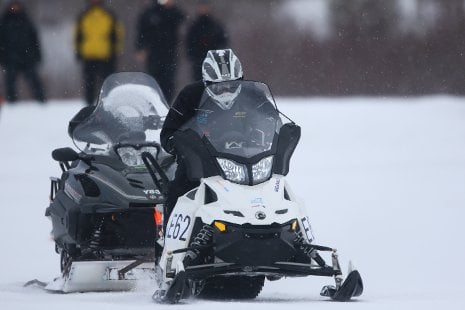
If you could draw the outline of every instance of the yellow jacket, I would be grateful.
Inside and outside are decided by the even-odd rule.
[[[75,49],[79,58],[83,60],[97,60],[106,61],[112,59],[116,54],[122,50],[124,33],[124,29],[122,25],[113,14],[101,6],[95,5],[86,10],[83,14],[81,14],[77,22],[75,32]]]

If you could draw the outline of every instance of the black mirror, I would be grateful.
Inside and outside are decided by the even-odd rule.
[[[71,148],[67,147],[68,148],[63,148],[55,149],[52,153],[52,158],[56,161],[61,162],[65,162],[74,161],[79,159],[79,155],[76,151]]]
[[[277,148],[277,152],[274,159],[273,169],[273,173],[279,174],[284,176],[288,174],[289,170],[289,166],[290,160],[298,143],[300,139],[301,133],[301,128],[297,125],[293,123],[287,123],[281,127],[279,135]]]

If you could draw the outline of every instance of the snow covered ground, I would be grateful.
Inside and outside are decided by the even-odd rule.
[[[80,101],[69,102],[53,101],[43,106],[30,102],[3,107],[0,115],[0,309],[107,309],[202,308],[209,307],[225,309],[275,309],[284,307],[330,309],[465,309],[465,224],[465,98],[438,96],[412,99],[390,98],[303,98],[299,99],[277,98],[280,109],[302,126],[302,138],[292,162],[289,178],[295,192],[305,200],[318,243],[338,247],[344,267],[351,258],[364,277],[365,293],[355,302],[341,304],[325,301],[318,293],[323,284],[333,284],[330,278],[301,278],[267,282],[261,295],[253,302],[221,302],[188,300],[177,306],[163,306],[152,303],[153,284],[145,283],[134,292],[122,293],[50,294],[35,288],[23,288],[22,283],[35,278],[48,281],[59,274],[59,261],[49,234],[52,225],[44,216],[49,194],[49,175],[59,176],[59,166],[51,160],[50,153],[54,148],[73,145],[67,134],[67,122],[83,106]]]

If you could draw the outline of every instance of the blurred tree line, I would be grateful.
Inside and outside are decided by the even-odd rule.
[[[243,62],[246,78],[259,80],[269,83],[274,93],[280,95],[416,95],[440,93],[465,94],[465,14],[463,0],[238,0],[231,1],[217,0],[212,2],[216,17],[223,22],[230,35],[231,46]],[[86,1],[41,0],[25,0],[29,13],[39,27],[44,58],[41,70],[50,98],[76,97],[81,94],[81,72],[72,50],[74,20],[84,8]],[[150,0],[108,0],[107,3],[126,26],[125,49],[119,60],[120,71],[143,70],[134,60],[134,42],[137,17]],[[302,18],[312,19],[316,13],[311,11],[313,2],[322,4],[326,9],[325,23],[315,27],[327,27],[326,35],[322,36],[297,21]],[[180,42],[179,68],[177,77],[178,89],[190,81],[190,69],[187,63],[183,43]],[[177,3],[188,16],[181,36],[195,16],[195,0],[182,0]],[[288,11],[291,5],[303,8],[297,15]],[[411,6],[407,9],[401,6],[407,2]]]

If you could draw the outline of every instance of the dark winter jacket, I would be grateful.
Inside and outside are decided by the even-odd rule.
[[[169,111],[163,126],[160,136],[161,145],[169,154],[174,152],[171,138],[177,130],[193,116],[200,103],[205,87],[203,81],[200,80],[188,85],[180,92]]]
[[[195,64],[202,63],[208,51],[225,48],[228,46],[228,40],[227,35],[222,25],[213,18],[207,15],[200,15],[189,28],[187,36],[187,51],[189,59]]]
[[[0,63],[7,66],[11,65],[23,67],[33,65],[39,63],[41,60],[40,44],[38,39],[37,30],[25,12],[14,13],[7,11],[0,19]]]
[[[149,59],[150,62],[155,61],[161,63],[171,63],[175,61],[176,55],[176,48],[178,41],[178,29],[184,19],[184,15],[178,8],[174,7],[168,8],[159,4],[155,4],[140,15],[138,22],[138,33],[136,41],[136,50],[147,50]]]

